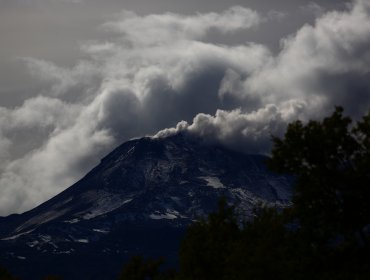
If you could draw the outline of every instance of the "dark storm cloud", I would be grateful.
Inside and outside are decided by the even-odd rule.
[[[268,153],[271,133],[281,135],[287,123],[297,118],[305,120],[323,116],[336,105],[345,105],[351,113],[361,114],[370,104],[368,90],[369,86],[370,56],[369,52],[370,36],[369,1],[359,0],[344,11],[317,13],[317,7],[311,7],[318,16],[314,25],[306,25],[284,40],[280,51],[276,55],[265,45],[256,43],[230,44],[216,44],[204,39],[211,33],[218,33],[224,36],[234,33],[258,28],[267,22],[282,20],[268,11],[258,12],[237,6],[222,11],[187,15],[172,13],[142,15],[132,12],[123,12],[103,25],[101,29],[109,33],[110,39],[89,41],[82,44],[81,50],[85,58],[70,67],[42,59],[29,58],[25,60],[34,77],[38,77],[44,87],[39,96],[30,98],[15,109],[0,108],[0,152],[2,175],[0,181],[0,212],[5,213],[27,209],[53,195],[76,180],[116,145],[131,138],[150,134],[159,137],[185,130],[208,139],[216,140],[234,149],[255,153]],[[41,137],[23,147],[24,154],[15,156],[11,151],[22,142],[16,133],[23,133],[21,137],[36,130]]]

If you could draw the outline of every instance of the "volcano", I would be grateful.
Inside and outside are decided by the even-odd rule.
[[[61,193],[30,211],[0,218],[0,263],[21,279],[40,279],[47,274],[57,274],[68,280],[81,279],[115,279],[125,261],[135,255],[156,257],[163,256],[169,265],[176,266],[178,246],[187,226],[191,223],[215,210],[220,197],[225,197],[227,201],[236,206],[236,211],[246,219],[252,218],[254,208],[264,205],[284,208],[291,203],[291,194],[292,178],[269,171],[265,164],[267,156],[243,154],[188,135],[179,134],[163,138],[146,137],[125,142],[101,160],[100,164],[93,169],[82,179]]]

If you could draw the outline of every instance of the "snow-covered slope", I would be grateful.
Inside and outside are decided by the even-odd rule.
[[[213,210],[221,196],[225,196],[228,201],[236,205],[239,212],[246,216],[251,216],[253,208],[260,204],[276,205],[281,208],[289,204],[291,191],[291,178],[271,173],[266,168],[264,162],[266,157],[257,155],[244,155],[181,134],[162,139],[144,138],[130,141],[123,144],[103,159],[100,164],[74,185],[55,197],[32,210],[21,215],[14,215],[0,219],[0,234],[1,258],[11,267],[23,268],[17,270],[22,275],[28,274],[31,266],[36,276],[26,279],[36,279],[41,275],[38,270],[45,269],[45,264],[37,268],[40,263],[49,263],[50,272],[63,274],[69,279],[77,279],[83,275],[83,279],[114,279],[101,266],[88,276],[83,266],[93,262],[101,263],[104,258],[109,264],[107,270],[111,265],[115,268],[125,259],[135,254],[154,255],[165,255],[174,261],[178,241],[188,224]],[[80,268],[80,272],[68,267],[77,262]],[[56,266],[56,262],[64,263],[66,267]]]

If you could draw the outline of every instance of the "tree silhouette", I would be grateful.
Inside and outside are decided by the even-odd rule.
[[[47,275],[49,276],[45,276],[42,280],[62,280],[64,279],[60,276],[54,275]]]
[[[175,279],[175,271],[170,269],[166,270],[160,269],[164,262],[164,259],[160,258],[156,259],[145,259],[141,256],[135,256],[130,259],[128,263],[125,264],[121,273],[118,280],[168,280]]]
[[[369,170],[370,164],[370,113],[353,126],[350,117],[343,117],[343,108],[337,107],[334,113],[322,121],[311,121],[304,125],[299,121],[294,122],[288,126],[284,139],[273,137],[274,145],[269,165],[272,169],[281,172],[294,174],[297,179],[293,197],[294,209],[302,225],[309,228],[311,232],[316,228],[315,235],[324,239],[330,236],[334,237],[340,234],[352,239],[356,235],[360,235],[363,240],[360,242],[368,242],[363,233],[366,227],[370,222],[370,174]]]
[[[0,280],[19,280],[19,279],[11,275],[5,268],[0,266]]]
[[[240,231],[232,207],[228,206],[224,198],[220,200],[217,211],[209,215],[207,219],[198,221],[189,226],[187,233],[181,244],[180,253],[180,267],[181,273],[185,279],[224,279],[228,269],[227,265],[229,256],[232,252],[234,242],[239,239]]]

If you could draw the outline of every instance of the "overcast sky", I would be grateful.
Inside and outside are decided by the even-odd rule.
[[[271,146],[270,134],[282,135],[287,123],[298,118],[304,120],[322,117],[331,113],[335,105],[343,105],[347,113],[356,119],[370,108],[370,0],[341,1],[335,0],[308,1],[304,0],[227,0],[41,0],[0,0],[0,216],[28,210],[58,193],[78,180],[116,146],[129,139],[149,135],[163,136],[185,130],[208,139],[216,140],[231,148],[249,153],[268,153]]]

